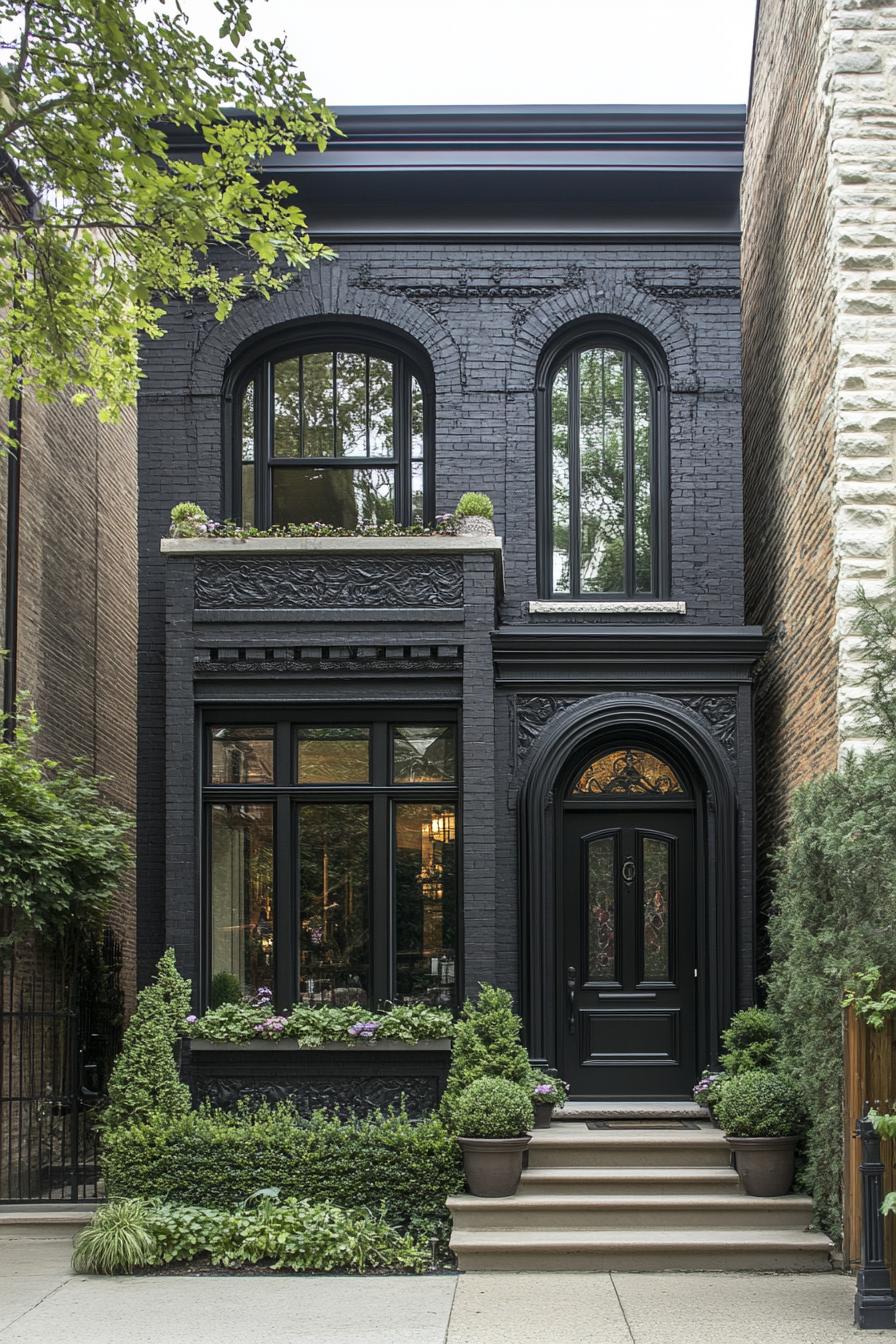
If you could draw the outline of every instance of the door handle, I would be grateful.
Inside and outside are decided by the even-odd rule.
[[[569,1034],[574,1034],[576,1028],[575,1009],[576,972],[574,966],[567,967],[567,990],[568,1012],[568,1030]]]

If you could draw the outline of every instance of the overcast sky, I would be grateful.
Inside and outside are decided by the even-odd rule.
[[[747,98],[755,0],[252,0],[258,34],[271,36],[284,32],[315,93],[334,105],[362,104],[743,103]],[[218,29],[212,0],[183,0],[191,19],[211,35]]]

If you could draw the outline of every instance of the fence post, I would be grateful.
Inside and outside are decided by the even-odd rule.
[[[884,1259],[884,1233],[881,1206],[883,1199],[883,1166],[880,1153],[880,1140],[870,1119],[865,1115],[856,1121],[856,1135],[862,1143],[862,1158],[860,1166],[861,1192],[861,1266],[858,1273],[854,1310],[854,1323],[860,1329],[896,1329],[896,1306],[888,1269]]]

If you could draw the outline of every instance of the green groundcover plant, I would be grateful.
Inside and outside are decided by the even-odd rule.
[[[431,1249],[425,1238],[397,1231],[382,1215],[359,1209],[344,1209],[333,1203],[284,1198],[274,1189],[260,1191],[237,1209],[230,1210],[129,1199],[112,1202],[100,1209],[75,1242],[72,1267],[79,1273],[130,1273],[134,1270],[193,1261],[206,1256],[214,1266],[230,1268],[261,1264],[273,1269],[314,1272],[399,1270],[421,1272],[429,1266]]]
[[[331,1202],[342,1208],[382,1209],[387,1220],[405,1230],[445,1225],[445,1198],[461,1189],[462,1173],[459,1149],[445,1127],[436,1117],[413,1123],[402,1113],[377,1114],[347,1122],[319,1113],[305,1120],[287,1103],[273,1107],[241,1108],[230,1112],[204,1107],[171,1117],[158,1112],[139,1124],[118,1126],[104,1132],[101,1164],[110,1197],[151,1199],[225,1209],[238,1209],[252,1190],[276,1187],[283,1198]]]
[[[470,517],[480,517],[491,520],[494,514],[494,506],[489,496],[483,493],[470,491],[461,495],[455,510],[455,516],[459,518]]]

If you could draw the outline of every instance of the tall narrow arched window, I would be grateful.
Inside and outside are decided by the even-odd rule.
[[[430,522],[433,514],[433,426],[431,370],[409,341],[381,339],[381,333],[338,323],[278,336],[232,372],[228,390],[230,405],[230,484],[226,511],[247,526],[265,527],[318,522],[345,529],[396,523]]]
[[[668,497],[666,380],[660,356],[620,327],[602,326],[578,331],[572,339],[555,345],[545,354],[539,379],[541,592],[559,598],[659,598],[668,595]]]

